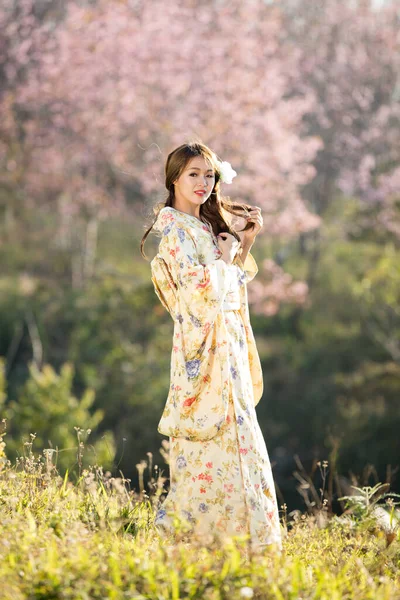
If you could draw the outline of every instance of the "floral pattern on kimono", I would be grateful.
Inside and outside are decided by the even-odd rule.
[[[222,316],[222,306],[235,292],[239,294],[240,310],[245,329],[253,385],[254,405],[260,400],[263,390],[263,379],[260,361],[249,317],[246,283],[252,280],[259,270],[253,256],[249,252],[243,266],[239,257],[231,266],[220,259],[221,253],[215,238],[206,225],[195,217],[165,206],[160,212],[154,228],[162,233],[158,254],[151,262],[152,279],[157,295],[174,320],[173,344],[171,358],[170,389],[158,428],[159,432],[165,435],[193,440],[211,439],[220,429],[226,419],[231,381],[228,368],[228,332]]]

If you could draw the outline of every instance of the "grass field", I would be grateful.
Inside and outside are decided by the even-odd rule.
[[[143,487],[143,472],[147,464],[144,460],[137,466],[141,479],[140,491],[132,491],[124,477],[114,478],[97,466],[81,470],[72,482],[69,474],[61,478],[53,464],[51,451],[35,456],[31,443],[25,443],[25,455],[12,464],[7,460],[5,437],[0,435],[0,598],[6,600],[83,599],[236,599],[245,598],[307,600],[326,599],[389,600],[400,599],[400,539],[395,502],[380,491],[362,489],[352,503],[348,513],[340,517],[329,515],[323,504],[311,514],[298,511],[289,516],[281,509],[281,521],[284,538],[282,554],[271,550],[259,555],[249,554],[246,539],[235,538],[224,544],[207,548],[195,542],[184,541],[184,531],[173,540],[161,538],[153,524],[155,511],[163,491],[163,478],[151,478],[148,491]]]

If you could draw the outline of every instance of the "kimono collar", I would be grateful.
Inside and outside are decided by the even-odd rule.
[[[164,206],[159,212],[156,220],[153,226],[154,230],[161,232],[166,228],[168,224],[177,219],[180,223],[184,223],[192,225],[196,224],[200,226],[209,228],[205,222],[192,215],[188,214],[169,206]]]

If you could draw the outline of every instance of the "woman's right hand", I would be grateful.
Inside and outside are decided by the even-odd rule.
[[[241,246],[241,244],[233,235],[228,232],[221,232],[217,237],[219,247],[222,253],[220,258],[224,260],[227,264],[232,264],[236,254]]]

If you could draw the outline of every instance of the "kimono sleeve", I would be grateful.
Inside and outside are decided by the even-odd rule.
[[[157,429],[162,434],[196,441],[211,439],[221,428],[226,420],[230,391],[228,334],[222,304],[232,284],[237,284],[238,278],[243,277],[243,273],[237,265],[228,265],[221,259],[210,260],[207,264],[202,264],[201,242],[194,239],[184,223],[173,221],[164,229],[159,248],[160,259],[164,261],[176,290],[176,297],[174,314],[174,334],[171,361],[170,389],[164,410]]]
[[[159,253],[166,263],[177,288],[177,294],[182,312],[187,314],[193,326],[198,328],[203,327],[210,328],[213,324],[217,315],[221,311],[224,300],[232,285],[243,279],[243,272],[240,266],[236,264],[228,264],[220,258],[212,260],[206,264],[200,263],[200,254],[197,249],[196,242],[186,227],[181,223],[173,222],[165,230],[159,246]],[[249,273],[251,268],[251,263],[248,263]],[[183,318],[182,314],[177,316]]]
[[[258,272],[258,266],[252,254],[249,251],[244,262],[244,264],[238,255],[234,262],[236,263],[244,273],[244,282],[246,283],[252,280]]]

